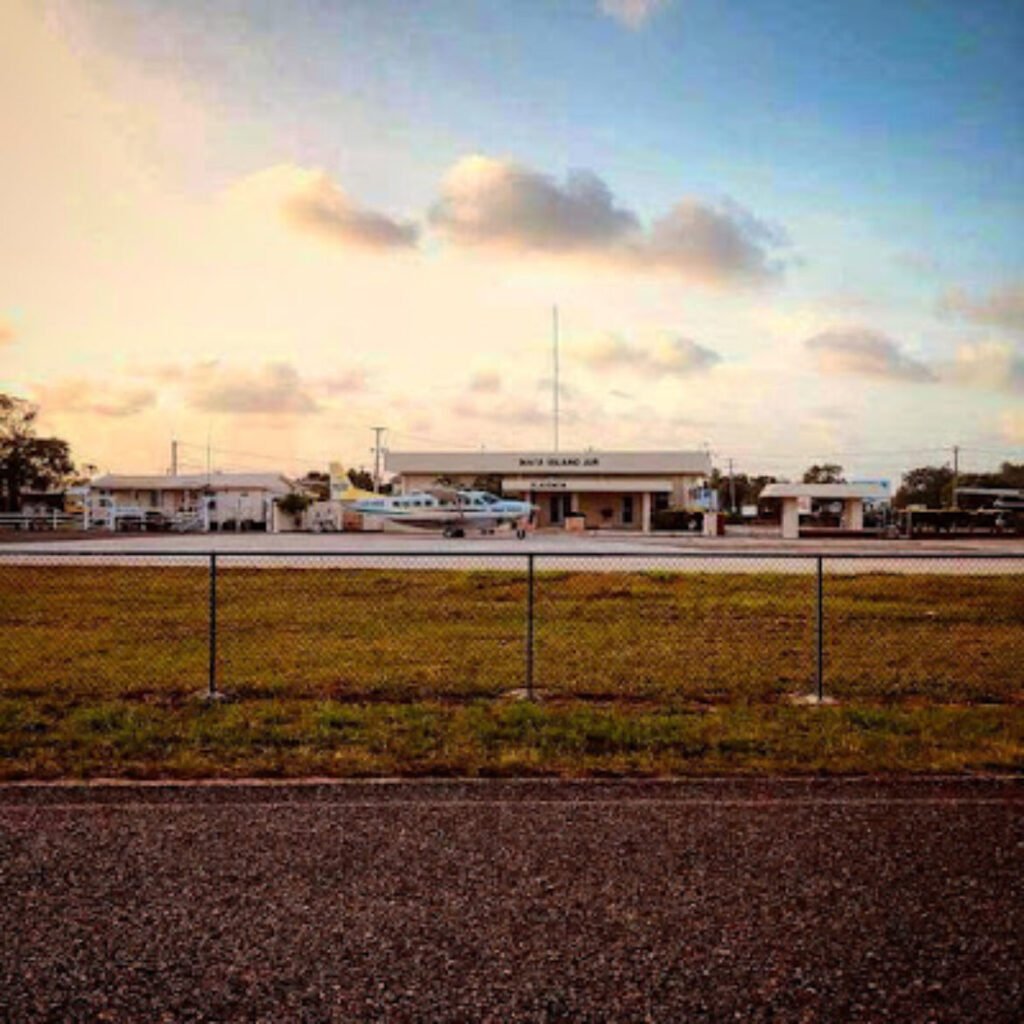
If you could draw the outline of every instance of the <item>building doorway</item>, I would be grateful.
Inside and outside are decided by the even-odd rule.
[[[567,494],[552,494],[549,500],[549,513],[551,525],[556,526],[564,525],[566,517],[571,510],[571,497]]]

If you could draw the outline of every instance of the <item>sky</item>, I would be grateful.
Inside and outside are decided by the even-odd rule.
[[[894,479],[911,466],[948,461],[959,444],[962,470],[1024,460],[1024,61],[1024,7],[1013,0],[818,3],[807,0],[436,0],[221,0],[6,0],[0,7],[0,227],[0,389],[39,403],[41,430],[68,438],[77,461],[107,471],[165,472],[176,437],[183,468],[323,470],[329,461],[366,466],[377,424],[391,449],[551,449],[553,306],[559,307],[561,449],[710,449],[718,465],[794,477],[812,462],[837,461],[856,479]]]

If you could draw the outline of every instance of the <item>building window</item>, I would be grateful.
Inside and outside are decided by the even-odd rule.
[[[666,493],[656,493],[654,496],[654,503],[653,508],[655,512],[664,511],[670,507],[670,495]]]
[[[622,523],[625,525],[631,525],[634,521],[634,500],[633,495],[624,495],[622,501]]]

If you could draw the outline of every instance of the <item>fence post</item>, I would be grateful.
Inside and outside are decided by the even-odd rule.
[[[527,699],[532,701],[534,697],[534,568],[535,556],[531,552],[528,556],[527,577],[526,668],[526,689]]]
[[[209,608],[208,617],[209,631],[208,652],[209,656],[208,667],[208,697],[212,699],[217,695],[216,669],[217,657],[217,570],[216,553],[211,552],[209,558]]]
[[[817,697],[819,704],[823,699],[823,673],[824,669],[823,660],[823,635],[824,627],[823,604],[824,597],[823,586],[823,556],[817,556],[816,589],[816,684]]]

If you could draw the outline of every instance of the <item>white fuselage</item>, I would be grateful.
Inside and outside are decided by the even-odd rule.
[[[352,509],[366,516],[382,517],[397,524],[423,528],[441,528],[450,527],[484,529],[492,529],[502,525],[523,523],[529,520],[534,508],[529,502],[507,500],[482,491],[463,491],[447,492],[443,495],[422,491],[399,495],[367,498],[352,504]]]

